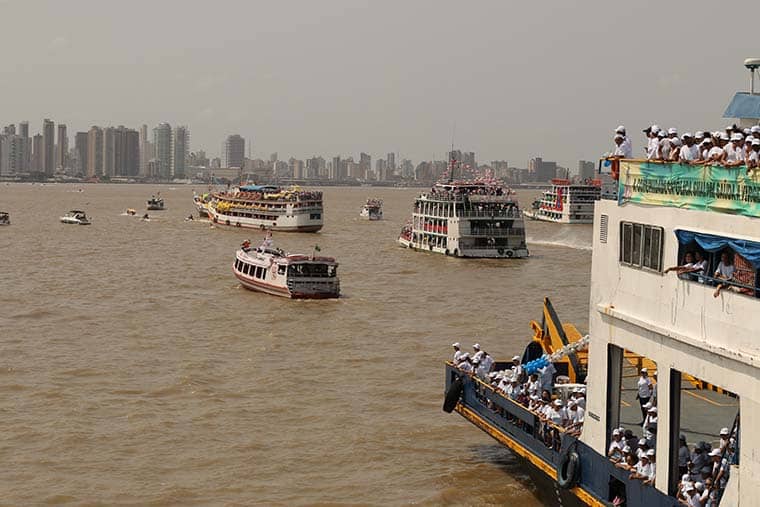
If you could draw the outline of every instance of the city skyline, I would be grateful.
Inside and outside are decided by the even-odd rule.
[[[52,117],[67,125],[69,136],[95,125],[190,125],[194,143],[215,156],[223,138],[233,132],[255,140],[253,156],[265,158],[269,152],[288,153],[303,160],[317,153],[352,153],[357,147],[376,158],[389,149],[413,160],[440,158],[453,143],[481,154],[487,160],[508,156],[519,161],[541,154],[567,167],[610,150],[610,132],[622,122],[632,133],[636,153],[644,141],[634,134],[650,123],[692,129],[723,123],[722,113],[733,92],[748,88],[743,59],[754,54],[753,25],[749,17],[738,17],[733,36],[721,42],[720,48],[686,52],[673,59],[653,59],[637,38],[620,36],[619,23],[647,25],[662,47],[676,48],[684,41],[666,20],[677,19],[694,31],[710,31],[711,19],[724,13],[717,4],[689,10],[675,4],[658,5],[660,15],[653,19],[646,3],[611,7],[598,0],[570,5],[488,3],[469,5],[448,1],[387,2],[368,4],[335,0],[291,6],[260,2],[227,1],[223,10],[212,4],[183,5],[183,23],[175,24],[176,5],[138,0],[118,13],[95,2],[0,2],[0,13],[6,19],[34,19],[38,37],[29,37],[22,24],[12,23],[0,36],[6,47],[13,47],[1,69],[0,94],[20,99],[5,102],[3,122]],[[598,72],[601,62],[620,62],[617,69]],[[711,61],[711,79],[704,79],[703,61]],[[735,6],[740,11],[752,5],[741,0]]]

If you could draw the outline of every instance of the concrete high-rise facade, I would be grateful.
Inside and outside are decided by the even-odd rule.
[[[88,174],[88,132],[77,132],[75,135],[75,146],[76,160],[75,173],[84,176]]]
[[[113,129],[114,175],[118,177],[125,177],[132,178],[138,176],[140,171],[140,156],[139,141],[140,135],[137,130],[130,129],[120,125],[117,129]]]
[[[58,135],[57,137],[58,141],[56,145],[56,168],[62,170],[67,169],[68,143],[67,128],[66,124],[62,124],[58,123],[57,130]]]
[[[41,160],[42,170],[46,175],[52,175],[55,171],[56,166],[55,153],[55,126],[54,122],[48,119],[44,119],[43,122],[42,136],[43,140],[43,147]]]
[[[187,158],[189,153],[190,136],[189,129],[185,126],[178,126],[174,128],[173,139],[172,164],[172,174],[174,178],[185,178]]]
[[[580,160],[578,166],[578,176],[581,181],[588,179],[595,179],[595,166],[594,162],[588,161]]]
[[[30,167],[33,172],[43,172],[43,150],[44,152],[43,136],[40,134],[35,134],[32,139],[31,160],[31,167]]]
[[[395,153],[388,153],[386,159],[386,167],[389,173],[392,174],[395,172],[396,168]]]
[[[24,145],[22,136],[14,134],[4,134],[0,135],[0,175],[9,175],[18,173],[23,171]]]
[[[245,154],[245,139],[238,134],[234,134],[227,137],[224,144],[223,155],[223,163],[224,167],[234,167],[241,168],[244,166]]]
[[[372,172],[371,161],[371,157],[369,154],[361,152],[360,155],[359,168],[358,175],[359,179],[367,179]]]
[[[31,140],[29,136],[29,125],[28,121],[24,121],[19,123],[19,135],[22,139],[23,147],[23,166],[22,171],[29,171],[31,168]]]
[[[170,125],[164,122],[153,129],[153,143],[155,155],[155,159],[158,165],[158,177],[164,180],[168,180],[172,178],[172,129]]]
[[[103,129],[103,149],[102,153],[103,159],[102,165],[103,175],[109,177],[116,176],[116,164],[115,141],[115,128],[111,127],[107,127]]]
[[[139,130],[139,140],[140,162],[140,167],[139,172],[140,176],[145,177],[147,174],[147,169],[148,161],[152,159],[154,155],[152,148],[152,144],[148,138],[148,127],[144,123]]]
[[[103,129],[97,126],[92,126],[88,132],[87,151],[88,149],[87,164],[87,171],[86,175],[89,177],[100,177],[104,175],[103,168]]]

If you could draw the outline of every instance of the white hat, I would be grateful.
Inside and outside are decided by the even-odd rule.
[[[657,133],[660,131],[660,127],[658,125],[654,124],[650,127],[650,129],[653,133]]]
[[[753,146],[760,145],[760,139],[756,138],[755,137],[752,141],[752,144]]]
[[[722,436],[724,435],[728,436],[729,434],[730,433],[728,428],[727,427],[723,427],[720,431],[720,433],[718,433]]]
[[[726,127],[723,129],[729,131],[734,129],[733,125],[731,125]]]
[[[654,405],[650,402],[648,402],[643,405],[643,408],[648,409],[652,407]]]
[[[642,438],[640,440],[639,438],[638,444],[639,446],[646,445],[647,442],[646,439]]]
[[[554,405],[557,406],[562,406],[562,401],[558,399],[557,398],[554,402]]]
[[[617,133],[621,133],[625,132],[625,127],[622,125],[621,125],[617,127],[615,131]]]
[[[713,457],[722,455],[720,449],[716,448],[717,449],[713,449],[709,454],[709,456]]]
[[[741,141],[743,138],[742,134],[738,133],[734,133],[730,138],[732,141]]]
[[[724,132],[720,134],[720,139],[723,140],[727,141],[731,139],[730,138],[728,134]]]
[[[465,352],[460,357],[461,360],[469,359],[469,353]]]
[[[670,141],[673,146],[681,146],[682,143],[680,139],[676,137],[676,138],[671,139],[671,141]]]
[[[703,138],[704,136],[704,132],[700,131],[698,131],[695,133],[695,137],[698,138]]]
[[[696,482],[694,485],[695,489],[700,492],[704,490],[705,486],[704,483],[700,482]]]
[[[750,128],[751,133],[760,132],[760,126],[756,125]]]
[[[648,453],[645,453],[640,456],[640,459],[647,459],[648,462],[649,460],[649,458]]]
[[[513,356],[512,360],[513,362],[516,361],[520,361],[520,356],[516,356],[518,355],[514,356]]]
[[[620,434],[620,433],[618,429],[614,429],[612,433],[613,436],[619,436]]]
[[[658,137],[666,137],[667,133],[664,131],[661,130],[657,132]]]
[[[640,372],[643,373],[648,373],[648,369],[645,367],[643,368],[641,368]]]
[[[685,138],[690,138],[694,137],[690,132],[686,132],[681,136],[683,140]]]
[[[708,137],[707,137],[703,139],[703,141],[699,145],[712,144],[712,139]]]
[[[743,129],[744,136],[745,135],[749,135],[751,132],[752,131],[748,128],[747,128]]]
[[[480,345],[477,343],[473,345],[473,349],[478,350],[480,350]]]
[[[530,399],[536,401],[542,399],[536,394],[530,396]]]
[[[695,489],[694,485],[690,482],[688,482],[684,487],[684,491],[686,492],[690,491],[694,491]]]
[[[657,407],[655,406],[648,408],[648,412],[658,413],[657,412]]]
[[[690,482],[690,474],[687,473],[682,475],[681,482],[686,483]]]
[[[655,454],[656,454],[654,449],[648,449],[646,453],[647,456],[655,456]]]
[[[569,400],[568,401],[568,408],[570,408],[577,407],[577,403],[572,399],[571,399]]]
[[[624,136],[620,134],[616,134],[614,137],[615,140],[620,139],[624,139]]]
[[[623,453],[631,453],[631,449],[630,446],[626,445],[625,445],[622,450]]]
[[[668,133],[669,135],[673,134],[677,134],[677,129],[672,127],[668,129]]]
[[[460,347],[460,343],[458,342],[456,342],[452,344],[452,347],[456,347],[458,348]]]

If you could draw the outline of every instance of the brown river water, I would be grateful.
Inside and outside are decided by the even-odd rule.
[[[241,289],[231,271],[235,250],[246,237],[258,243],[261,232],[213,227],[207,222],[183,220],[192,212],[192,186],[0,184],[0,210],[11,211],[12,225],[0,230],[0,505],[513,505],[540,506],[534,487],[510,452],[459,416],[442,412],[444,361],[450,357],[452,341],[461,341],[468,350],[477,341],[498,360],[521,352],[530,335],[529,319],[540,318],[542,296],[550,296],[561,318],[587,330],[591,227],[528,222],[529,260],[463,260],[402,249],[394,242],[410,211],[416,189],[366,188],[325,188],[325,228],[317,234],[274,233],[275,244],[290,252],[309,253],[315,244],[340,262],[342,298],[330,301],[292,301]],[[367,196],[385,199],[385,221],[369,222],[359,219],[359,210]],[[58,217],[74,207],[86,210],[94,222],[88,227],[61,224]],[[140,221],[147,198],[160,190],[169,210],[151,213],[151,222]],[[539,191],[519,191],[522,206],[528,207]],[[138,210],[138,217],[121,215],[128,206]]]

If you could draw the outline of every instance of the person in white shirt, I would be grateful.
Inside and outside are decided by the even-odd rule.
[[[679,151],[679,161],[684,164],[689,164],[693,162],[699,158],[699,149],[696,145],[694,139],[690,133],[685,133],[682,137],[683,145]]]
[[[637,383],[637,396],[641,408],[642,420],[641,424],[643,424],[647,414],[647,408],[644,407],[650,400],[652,392],[652,383],[649,377],[647,368],[642,368],[640,372],[640,376]]]
[[[712,147],[712,138],[707,137],[702,140],[699,146],[700,146],[700,155],[697,161],[698,164],[702,164],[706,163],[708,159],[709,151]]]
[[[485,351],[483,351],[483,353],[480,359],[481,360],[481,364],[484,369],[486,373],[490,373],[492,371],[494,362],[493,358]]]
[[[729,253],[725,251],[721,253],[721,260],[713,276],[716,278],[727,280],[732,280],[735,269],[733,261]],[[718,297],[721,291],[726,288],[729,284],[720,283],[717,287],[714,293],[714,297]]]
[[[475,351],[473,356],[472,358],[473,360],[478,359],[478,360],[482,357],[483,353],[479,344],[477,343],[473,345],[474,352]]]
[[[751,149],[747,157],[747,161],[748,173],[749,170],[758,168],[760,156],[760,139],[752,138],[751,143]]]
[[[586,403],[585,392],[583,389],[579,388],[575,399],[579,407],[585,410],[586,406]]]
[[[632,158],[632,150],[630,145],[626,145],[624,136],[618,134],[614,137],[614,141],[616,146],[611,156],[615,158],[623,158],[628,159]]]
[[[626,443],[623,439],[619,429],[615,429],[612,433],[612,440],[609,446],[607,456],[614,462],[620,461],[623,457],[623,449],[626,445]]]
[[[681,139],[677,137],[670,138],[671,148],[670,154],[668,160],[677,162],[680,157],[680,151],[683,145]]]
[[[733,134],[730,142],[726,145],[725,152],[726,153],[724,161],[724,165],[727,167],[732,167],[739,166],[744,164],[743,139],[742,134]]]
[[[570,401],[568,405],[568,428],[571,432],[575,430],[579,431],[582,427],[585,417],[585,410],[577,405],[574,401]]]
[[[648,408],[647,413],[643,427],[643,432],[647,432],[648,428],[650,428],[652,424],[656,425],[657,421],[657,406],[652,406]]]
[[[719,145],[716,145],[713,141],[713,146],[708,150],[706,158],[706,163],[714,165],[721,165],[725,158],[726,154],[724,149],[722,146],[728,142],[728,137],[726,134],[722,134],[719,139]]]
[[[539,369],[541,384],[541,388],[544,390],[548,390],[550,393],[553,392],[554,376],[556,372],[556,368],[554,367],[553,363],[549,362],[545,367]]]
[[[729,444],[730,433],[729,428],[725,427],[720,430],[720,442],[719,447],[721,454],[725,451]]]
[[[656,454],[654,449],[649,449],[646,454],[646,456],[649,460],[650,464],[650,469],[646,479],[644,480],[644,484],[653,485],[655,480],[656,474]]]
[[[458,364],[461,358],[461,357],[464,353],[461,351],[459,342],[456,342],[452,344],[453,350],[454,348],[453,362],[456,366]]]
[[[646,453],[648,449],[647,442],[645,438],[640,438],[642,439],[639,439],[637,448],[635,453],[638,460],[640,460],[642,456],[644,456]]]
[[[659,147],[659,154],[657,158],[659,160],[668,160],[670,155],[671,148],[671,144],[670,139],[665,131],[658,131]]]
[[[760,126],[757,125],[750,127],[751,135],[754,137],[760,139]]]
[[[539,396],[541,392],[541,386],[538,378],[538,374],[532,372],[529,377],[527,384],[527,391],[530,396]]]
[[[469,353],[463,353],[460,358],[460,362],[458,366],[460,369],[467,373],[473,373],[473,367],[470,361]]]
[[[632,144],[630,139],[627,135],[626,130],[624,126],[621,125],[616,128],[615,133],[617,135],[622,135],[624,139],[623,143],[624,149],[631,153],[632,157]]]
[[[665,274],[671,271],[676,271],[679,275],[685,272],[689,272],[693,269],[694,263],[694,257],[692,252],[686,252],[683,263],[682,265],[667,268],[664,272]]]
[[[521,362],[520,356],[514,356],[512,359],[513,366],[512,369],[513,373],[513,377],[520,382],[524,372],[523,366],[519,363]]]
[[[653,125],[642,131],[648,136],[648,142],[646,150],[646,156],[648,160],[655,160],[659,158],[659,142],[657,134],[661,131],[657,125]]]
[[[689,507],[703,507],[701,501],[700,496],[695,487],[692,483],[687,483],[682,491],[684,497],[686,501],[685,504]]]
[[[640,458],[638,463],[636,464],[634,472],[629,476],[630,480],[637,479],[644,481],[648,480],[650,475],[652,474],[652,468],[649,462],[649,458],[645,452]]]

